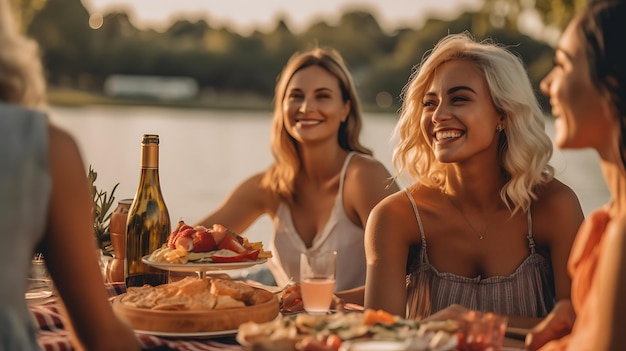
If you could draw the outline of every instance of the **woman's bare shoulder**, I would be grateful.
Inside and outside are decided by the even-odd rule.
[[[372,212],[373,217],[375,215],[387,218],[388,221],[394,221],[401,224],[404,223],[415,223],[416,217],[412,203],[409,198],[410,195],[414,200],[420,212],[420,217],[425,209],[428,212],[429,205],[433,190],[425,187],[420,187],[420,188],[407,191],[406,189],[395,192],[379,202]]]
[[[48,124],[49,144],[51,148],[57,148],[61,151],[68,151],[72,149],[77,149],[77,144],[73,136],[63,129],[53,124]]]
[[[48,129],[49,140],[48,140],[51,170],[56,171],[55,173],[65,174],[68,169],[83,168],[82,156],[78,145],[74,137],[68,132],[54,125],[49,124]]]
[[[537,198],[533,203],[533,208],[540,209],[542,213],[559,213],[563,211],[574,213],[578,212],[582,213],[581,206],[577,195],[574,190],[557,179],[554,179],[537,189]]]
[[[362,154],[355,154],[352,159],[345,174],[345,182],[347,189],[351,188],[357,193],[362,192],[362,189],[372,189],[376,187],[378,193],[385,196],[400,190],[387,168],[378,160],[370,156]]]
[[[388,238],[394,238],[397,242],[401,246],[419,243],[418,237],[414,234],[419,231],[417,219],[410,200],[407,194],[403,189],[387,197],[377,204],[372,211],[365,230],[373,237]]]
[[[388,175],[389,172],[382,162],[372,156],[364,154],[356,153],[352,158],[348,167],[348,172],[358,175],[365,175],[370,174],[373,172],[381,172]]]
[[[563,242],[565,235],[572,241],[584,219],[584,215],[577,195],[570,187],[555,179],[541,187],[537,192],[537,198],[532,205],[533,231],[535,236],[539,242],[550,242],[554,243]]]

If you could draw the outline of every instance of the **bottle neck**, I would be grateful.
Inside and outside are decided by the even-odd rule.
[[[158,144],[142,144],[142,150],[141,165],[142,169],[158,169],[159,165],[159,151]]]

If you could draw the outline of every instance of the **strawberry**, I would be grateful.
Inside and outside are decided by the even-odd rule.
[[[218,224],[214,224],[210,230],[209,228],[209,232],[214,236],[215,242],[219,244],[227,234],[228,233],[228,229],[222,225]]]
[[[211,251],[215,249],[217,245],[212,234],[207,231],[196,231],[192,237],[193,247],[192,252],[207,252]]]
[[[242,253],[248,250],[241,244],[239,242],[235,237],[235,235],[229,234],[228,234],[224,236],[224,238],[219,242],[218,247],[218,249],[228,249],[238,253]]]

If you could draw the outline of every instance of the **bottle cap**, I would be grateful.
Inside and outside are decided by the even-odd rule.
[[[142,143],[145,144],[159,144],[159,135],[153,134],[144,134],[143,136]]]

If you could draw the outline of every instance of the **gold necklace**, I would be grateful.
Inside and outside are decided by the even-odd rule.
[[[448,194],[444,192],[444,195],[451,205],[460,213],[471,228],[473,230],[480,240],[484,240],[484,234],[477,230],[465,214],[451,199]],[[488,224],[487,227],[482,231],[484,232],[489,228]]]

